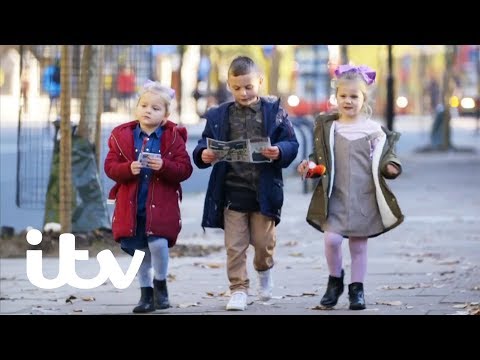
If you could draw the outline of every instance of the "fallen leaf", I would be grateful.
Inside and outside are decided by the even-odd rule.
[[[296,252],[294,253],[290,253],[289,255],[293,257],[302,257],[304,256],[303,253]]]
[[[167,277],[167,279],[169,282],[177,280],[176,279],[176,275],[172,274],[168,274]]]
[[[333,307],[325,307],[321,305],[317,305],[309,309],[316,310],[333,310]]]
[[[213,269],[222,267],[223,265],[224,264],[216,263],[195,263],[192,265],[197,266],[204,268],[209,268]]]
[[[413,289],[421,286],[419,285],[385,285],[381,287],[380,288],[380,289],[389,290],[408,289]]]
[[[449,271],[445,271],[438,273],[442,276],[446,274],[450,274],[455,273],[455,270],[451,270]]]
[[[177,305],[178,308],[182,308],[195,307],[200,306],[200,303],[199,302],[195,302],[193,303],[185,303]]]
[[[437,264],[442,265],[452,265],[460,263],[460,260],[458,259],[445,259],[441,261],[437,261]]]
[[[66,300],[65,302],[68,303],[73,304],[73,301],[71,301],[77,299],[77,297],[73,295],[70,295]]]
[[[82,300],[85,301],[95,301],[95,298],[92,296],[88,296],[86,297],[82,297]]]
[[[290,241],[284,244],[286,246],[291,246],[289,247],[295,246],[299,243],[296,241]]]
[[[475,309],[469,312],[469,315],[480,315],[480,308],[476,309]]]
[[[210,298],[219,297],[230,296],[229,294],[228,296],[226,292],[222,292],[216,293],[212,291],[207,291],[209,292],[206,292],[207,297],[206,295],[204,298]]]
[[[83,309],[73,309],[73,312],[83,312]]]
[[[402,305],[402,302],[397,300],[398,301],[383,301],[377,302],[374,304],[385,305],[394,306],[398,306]]]

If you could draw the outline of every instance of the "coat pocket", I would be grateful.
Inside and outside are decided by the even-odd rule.
[[[375,192],[374,189],[361,193],[358,199],[359,201],[359,205],[361,214],[365,217],[369,217],[378,212],[377,210],[378,206],[376,200]]]
[[[270,187],[269,198],[271,207],[275,209],[280,209],[283,205],[284,198],[283,189],[283,182],[280,180],[274,180],[273,186]]]

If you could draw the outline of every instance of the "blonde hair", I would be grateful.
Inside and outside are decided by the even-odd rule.
[[[138,95],[137,107],[140,100],[144,94],[149,93],[153,93],[160,96],[164,103],[166,111],[166,113],[170,113],[170,109],[172,101],[175,95],[175,91],[173,89],[166,87],[162,85],[156,81],[152,81],[148,80],[144,85],[140,91]]]
[[[369,86],[361,74],[354,72],[344,72],[332,81],[332,87],[335,88],[335,96],[337,96],[339,86],[347,82],[351,82],[356,81],[359,85],[360,90],[364,97],[364,101],[361,110],[366,114],[367,118],[371,118],[373,114],[372,106],[369,104],[370,96],[370,91],[371,85]]]

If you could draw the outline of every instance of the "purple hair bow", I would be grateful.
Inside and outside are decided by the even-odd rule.
[[[376,72],[372,69],[369,67],[365,65],[356,66],[348,65],[339,65],[337,69],[335,70],[335,74],[337,78],[343,74],[348,72],[352,72],[360,74],[368,85],[372,84],[375,80],[376,76]]]
[[[169,95],[172,100],[175,98],[175,90],[173,89],[162,85],[157,82],[147,79],[143,86],[146,90],[154,87],[159,90],[162,91],[163,91]]]

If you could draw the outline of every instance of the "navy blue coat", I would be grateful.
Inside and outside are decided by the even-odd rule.
[[[280,221],[281,209],[283,202],[283,187],[282,168],[288,167],[297,155],[299,145],[287,113],[280,105],[280,99],[261,97],[264,125],[264,135],[270,137],[272,146],[278,146],[280,151],[280,158],[270,163],[260,163],[259,194],[260,211],[264,215],[274,218],[276,226]],[[205,199],[202,223],[202,227],[219,228],[224,228],[224,217],[225,195],[224,186],[228,163],[222,160],[214,165],[211,173]],[[234,102],[228,102],[211,109],[204,115],[207,121],[202,136],[193,153],[193,159],[198,168],[206,168],[212,166],[201,161],[201,152],[207,148],[206,139],[211,138],[223,141],[228,141],[229,128],[228,111],[229,107],[233,106]]]

